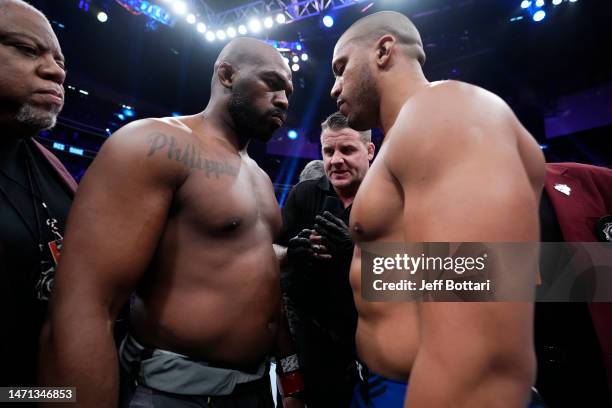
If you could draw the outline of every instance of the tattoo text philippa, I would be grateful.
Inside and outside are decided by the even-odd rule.
[[[201,148],[193,144],[187,144],[182,147],[178,147],[175,137],[160,133],[154,133],[149,136],[150,148],[148,155],[149,158],[157,153],[166,153],[169,160],[180,162],[189,168],[201,170],[205,172],[206,177],[214,177],[218,179],[221,175],[225,174],[236,177],[238,175],[239,169],[225,161],[223,162],[207,159],[201,157]]]

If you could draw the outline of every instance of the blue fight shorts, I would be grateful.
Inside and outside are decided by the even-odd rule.
[[[405,397],[407,390],[407,382],[388,379],[370,371],[363,364],[358,362],[357,366],[359,369],[359,379],[355,387],[350,407],[353,408],[403,408]]]

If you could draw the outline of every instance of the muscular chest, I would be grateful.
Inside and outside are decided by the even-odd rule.
[[[227,234],[245,233],[254,229],[264,229],[274,236],[281,227],[280,211],[270,181],[251,160],[243,160],[234,156],[216,155],[203,158],[203,164],[190,169],[189,175],[177,195],[176,204],[174,210],[180,218],[201,232],[216,236]]]
[[[356,242],[365,242],[382,240],[391,241],[401,239],[402,229],[403,195],[400,186],[389,172],[384,164],[384,154],[382,150],[362,183],[354,201],[350,221],[351,232]]]

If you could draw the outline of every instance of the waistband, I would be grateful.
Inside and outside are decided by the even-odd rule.
[[[248,384],[252,382],[259,383],[262,378],[267,375],[267,361],[263,361],[252,374],[247,372],[225,367],[214,366],[204,361],[193,360],[184,355],[165,350],[148,348],[142,345],[128,334],[122,342],[119,351],[119,360],[122,368],[139,383],[146,386],[157,390],[176,394],[200,396],[222,396],[252,388]]]

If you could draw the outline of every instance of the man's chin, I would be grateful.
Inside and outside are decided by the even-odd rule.
[[[21,124],[40,131],[50,129],[54,127],[56,123],[59,111],[55,112],[28,104],[23,106],[16,115],[15,120]]]

